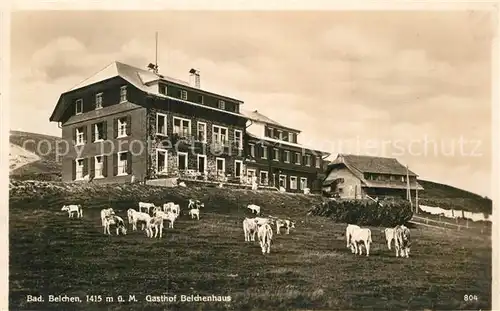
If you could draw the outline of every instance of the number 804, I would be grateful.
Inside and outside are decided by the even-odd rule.
[[[476,295],[466,295],[468,294],[464,295],[464,301],[478,301],[478,296]]]

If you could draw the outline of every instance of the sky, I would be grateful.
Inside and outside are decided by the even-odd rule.
[[[158,49],[159,72],[165,75],[189,81],[189,69],[194,67],[201,71],[201,88],[243,100],[242,109],[256,110],[285,125],[301,130],[299,142],[332,153],[332,161],[338,153],[348,153],[394,157],[424,179],[444,183],[491,197],[492,148],[491,143],[492,114],[491,95],[491,42],[495,34],[490,13],[483,11],[186,11],[80,11],[25,11],[12,13],[11,22],[11,129],[61,136],[61,129],[48,121],[60,94],[117,60],[142,68],[155,60],[155,31],[159,32]]]

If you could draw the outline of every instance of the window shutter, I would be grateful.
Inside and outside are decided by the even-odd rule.
[[[87,133],[87,126],[84,126],[82,127],[83,131],[83,139],[84,143],[87,143],[87,136],[88,138]]]
[[[75,144],[76,142],[76,136],[77,128],[74,128],[73,131],[73,135],[72,139]]]
[[[101,124],[103,124],[103,140],[106,140],[107,138],[107,122],[105,121]]]
[[[88,162],[89,158],[85,158],[83,161],[83,176],[87,175],[88,173]]]
[[[104,155],[102,160],[103,162],[103,170],[102,175],[105,177],[107,177],[108,163],[108,156],[106,155]]]
[[[117,138],[118,136],[118,119],[114,119],[113,122],[113,138]]]
[[[130,151],[128,152],[127,153],[127,173],[130,174],[132,173],[132,155]]]
[[[76,160],[73,160],[72,163],[72,179],[75,180],[76,178]]]
[[[113,156],[113,176],[116,176],[118,173],[118,157],[117,153],[114,153]]]
[[[95,177],[95,157],[91,157],[93,158],[89,158],[90,164],[90,168],[89,177],[91,178]]]
[[[131,115],[127,115],[126,120],[126,134],[129,135],[131,134]]]
[[[92,124],[90,127],[91,137],[91,142],[94,142],[95,140],[95,130],[96,124]]]

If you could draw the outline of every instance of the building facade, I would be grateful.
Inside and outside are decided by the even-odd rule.
[[[205,179],[223,179],[230,175],[235,175],[235,162],[244,160],[243,138],[245,129],[246,118],[238,112],[242,101],[203,90],[186,82],[166,77],[150,71],[137,68],[118,62],[114,62],[103,70],[62,95],[55,108],[50,120],[59,123],[62,130],[62,137],[66,147],[64,151],[62,177],[64,181],[76,181],[91,178],[97,182],[122,182],[157,178],[187,174]]]
[[[329,195],[347,199],[363,199],[369,196],[373,198],[381,197],[397,197],[406,198],[408,189],[410,189],[410,196],[415,197],[417,191],[425,190],[417,181],[418,175],[409,170],[394,158],[386,158],[355,155],[340,154],[333,162],[328,165],[323,183],[323,192]]]
[[[251,112],[241,112],[248,118],[245,139],[246,154],[245,169],[245,178],[250,179],[256,177],[258,183],[263,186],[280,187],[285,188],[287,192],[301,192],[306,188],[313,190],[321,190],[321,184],[317,177],[323,172],[323,163],[324,159],[329,153],[311,149],[304,146],[298,143],[299,130],[287,127],[267,117],[255,110]]]

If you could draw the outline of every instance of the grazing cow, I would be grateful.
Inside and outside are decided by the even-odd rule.
[[[257,233],[258,227],[257,222],[252,218],[245,218],[243,221],[243,228],[245,237],[245,241],[255,241],[255,234]]]
[[[170,221],[169,222],[169,228],[173,228],[173,224],[178,216],[178,215],[172,212],[167,212],[157,211],[154,216],[156,217],[160,217],[164,220]]]
[[[104,229],[104,234],[106,234],[111,235],[110,230],[110,226],[115,224],[116,228],[116,235],[119,235],[120,231],[124,235],[126,235],[127,231],[124,221],[122,218],[116,215],[109,215],[111,216],[106,216],[104,222],[105,222]]]
[[[290,228],[295,228],[295,223],[289,220],[277,219],[275,223],[276,223],[276,228],[277,234],[280,234],[280,228],[284,227],[285,229],[286,227],[286,234],[289,234]]]
[[[166,213],[170,212],[175,213],[178,217],[180,214],[180,206],[177,204],[173,204],[167,203],[169,204],[168,206],[164,206],[164,210],[162,210]]]
[[[102,209],[100,213],[101,215],[101,219],[102,225],[104,228],[105,224],[105,218],[108,216],[114,215],[115,213],[113,209],[112,208],[108,208],[106,209]]]
[[[255,213],[256,215],[260,215],[261,208],[259,208],[261,207],[254,204],[251,204],[246,207],[252,211],[252,213]]]
[[[194,208],[190,209],[189,214],[191,217],[191,219],[197,218],[198,221],[199,219],[200,210],[199,207],[198,208]]]
[[[394,235],[395,243],[396,257],[400,257],[399,256],[408,258],[409,257],[410,247],[411,246],[410,231],[406,226],[402,225],[397,227],[396,226]]]
[[[132,220],[133,230],[137,230],[137,222],[141,222],[142,223],[142,227],[141,230],[144,230],[144,228],[147,224],[150,221],[151,217],[149,214],[142,212],[136,212],[132,214]]]
[[[391,250],[391,246],[393,239],[394,241],[395,228],[386,228],[384,231],[385,236],[387,243],[388,249]]]
[[[357,254],[362,255],[362,247],[364,246],[366,250],[366,256],[369,256],[370,246],[372,242],[371,235],[371,230],[367,228],[354,228],[352,232],[351,239],[351,245],[352,245],[351,249],[354,248],[354,254]]]
[[[147,211],[148,215],[150,213],[150,209],[155,207],[156,206],[152,203],[139,202],[139,212],[142,212],[143,209]]]
[[[266,224],[264,224],[258,228],[258,237],[262,251],[263,254],[267,253],[268,255],[270,252],[270,247],[273,235],[273,231],[271,227],[267,222]]]
[[[152,217],[148,222],[146,228],[146,233],[148,237],[153,238],[153,228],[155,229],[155,233],[154,237],[155,239],[158,235],[159,232],[159,238],[163,237],[162,236],[163,228],[163,219],[162,215],[158,215],[163,212],[161,212],[157,213],[157,216]]]
[[[72,218],[73,213],[77,213],[77,218],[83,217],[83,213],[82,206],[80,205],[64,205],[61,210],[62,211],[67,211],[68,213],[68,217],[71,218]]]
[[[348,224],[347,228],[346,229],[346,247],[350,249],[354,254],[354,249],[352,246],[351,242],[352,232],[356,229],[360,229],[360,227],[356,225]]]

